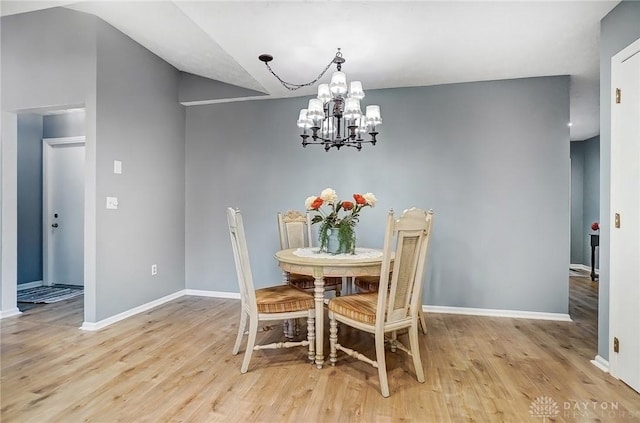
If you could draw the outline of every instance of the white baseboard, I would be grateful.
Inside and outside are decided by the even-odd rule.
[[[16,307],[15,308],[7,310],[0,310],[0,319],[2,319],[17,316],[23,313]]]
[[[592,364],[604,372],[608,373],[609,371],[609,362],[599,355],[597,355],[591,362]]]
[[[44,284],[42,280],[38,281],[36,281],[20,284],[17,285],[17,290],[19,291],[21,290],[33,288],[43,286]]]
[[[519,318],[545,320],[564,321],[573,321],[568,314],[558,313],[538,312],[511,310],[491,309],[477,308],[457,307],[443,306],[423,305],[422,308],[424,312],[439,313],[469,315],[495,317],[500,317]]]
[[[523,318],[545,320],[568,321],[572,321],[568,314],[521,311],[484,309],[474,308],[434,306],[423,305],[422,307],[424,312],[442,313],[472,315],[502,317],[506,317]],[[240,299],[240,293],[234,292],[187,289],[185,289],[185,295],[189,295],[218,298],[233,299]]]
[[[185,289],[185,295],[189,295],[198,296],[219,298],[234,299],[240,299],[240,293],[233,292],[217,291],[200,290],[190,289]]]
[[[114,323],[143,312],[183,296],[188,295],[209,297],[235,299],[240,299],[240,294],[234,292],[214,291],[187,289],[185,289],[166,296],[126,311],[95,323],[85,321],[79,329],[90,331],[96,331],[104,328]]]
[[[581,270],[590,273],[591,271],[591,267],[587,265],[581,264],[570,264],[570,268],[572,269]],[[595,268],[595,272],[597,276],[599,273],[599,269],[597,268]]]
[[[582,270],[585,271],[590,272],[591,270],[590,266],[589,266],[582,264],[571,264],[569,265],[570,269]]]
[[[185,295],[185,290],[181,290],[174,293],[126,311],[95,323],[89,322],[84,322],[80,328],[80,329],[90,331],[96,331],[122,320],[148,310]]]

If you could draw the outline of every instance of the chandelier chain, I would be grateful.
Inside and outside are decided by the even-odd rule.
[[[334,62],[335,58],[334,57],[324,69],[314,80],[307,83],[301,84],[296,84],[285,81],[278,76],[272,69],[268,63],[265,64],[270,73],[277,78],[280,83],[286,88],[291,91],[294,91],[306,86],[310,86],[314,84],[324,76],[327,71],[331,66]]]

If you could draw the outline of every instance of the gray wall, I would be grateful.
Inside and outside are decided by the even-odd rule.
[[[48,115],[43,116],[43,138],[58,138],[69,137],[84,136],[86,132],[86,114],[84,110],[78,110],[67,113]]]
[[[582,146],[576,146],[576,141],[570,143],[571,171],[571,237],[570,264],[584,264],[585,227],[584,220],[584,155]]]
[[[566,313],[568,305],[569,221],[569,78],[565,76],[372,91],[367,93],[365,104],[381,104],[384,121],[377,146],[356,150],[325,152],[316,146],[303,149],[294,123],[299,109],[305,106],[307,98],[253,101],[187,108],[186,157],[186,288],[238,292],[225,215],[225,207],[238,206],[244,214],[252,264],[257,287],[278,282],[282,278],[272,254],[278,249],[276,211],[303,207],[306,196],[319,194],[324,187],[333,187],[343,199],[357,192],[373,192],[380,199],[377,208],[364,210],[357,232],[360,245],[382,247],[384,216],[390,207],[399,212],[410,206],[435,209],[436,217],[423,303],[438,305]]]
[[[574,141],[570,143],[571,169],[571,263],[591,266],[590,234],[595,232],[591,230],[591,224],[599,221],[600,193],[600,172],[599,135],[584,141]],[[597,264],[597,254],[596,256],[596,268]]]
[[[97,146],[96,171],[97,213],[96,272],[98,301],[96,319],[100,320],[183,289],[185,270],[184,262],[185,156],[184,148],[185,116],[184,108],[178,102],[178,71],[109,25],[100,22],[98,26],[97,59],[97,105],[98,115],[96,120]],[[119,210],[107,210],[105,206],[106,196],[116,196],[119,200]],[[113,160],[122,160],[123,171],[121,175],[113,174]],[[151,264],[158,264],[158,276],[151,276]]]
[[[42,116],[35,114],[19,114],[17,120],[18,124],[17,157],[18,162],[17,189],[17,260],[17,284],[39,281],[43,280],[43,262],[42,255],[43,251],[42,212],[43,203],[42,188],[42,146],[43,120]]]
[[[357,234],[363,245],[381,246],[385,211],[392,207],[398,211],[413,206],[435,209],[437,215],[424,302],[429,304],[557,312],[567,313],[567,264],[569,260],[569,184],[568,76],[375,91],[369,92],[365,102],[381,104],[385,120],[378,146],[361,151],[324,152],[315,148],[301,149],[294,124],[298,109],[305,105],[307,98],[257,101],[189,108],[187,115],[187,151],[184,146],[184,111],[178,104],[178,72],[116,30],[88,16],[59,8],[2,18],[2,109],[7,110],[55,105],[85,104],[87,108],[88,220],[95,225],[94,249],[85,260],[95,268],[95,282],[87,290],[89,311],[85,310],[85,321],[97,321],[184,288],[192,288],[237,292],[224,215],[225,206],[238,205],[244,211],[257,285],[267,285],[281,279],[272,253],[278,248],[275,211],[303,207],[304,198],[332,185],[344,199],[355,192],[373,191],[380,199],[379,206],[364,213]],[[120,210],[104,210],[106,195],[119,196]],[[111,174],[113,159],[123,160],[123,175]],[[159,276],[150,277],[150,264],[158,263]]]
[[[623,1],[601,21],[600,53],[600,158],[601,171],[600,184],[601,189],[600,210],[601,221],[600,250],[599,307],[598,332],[598,354],[608,361],[609,351],[609,254],[610,241],[609,234],[611,217],[610,198],[611,101],[611,58],[620,51],[640,37],[640,2],[632,1]]]
[[[87,169],[85,197],[89,199],[95,183],[91,174],[95,167],[95,90],[96,68],[95,17],[61,8],[54,8],[36,12],[5,16],[0,19],[2,68],[1,83],[1,104],[4,123],[7,117],[15,118],[15,112],[25,109],[65,107],[83,105],[87,108]],[[90,262],[85,268],[85,321],[94,321],[95,315],[95,276]],[[94,257],[95,239],[95,214],[88,210],[85,214],[85,265],[88,257]],[[15,282],[3,278],[2,303],[3,310],[11,306],[5,299],[15,294]],[[17,192],[17,185],[4,187],[3,196],[11,197],[11,192]],[[10,148],[15,139],[2,136],[3,149]],[[3,222],[3,227],[17,231],[17,227]],[[3,258],[10,254],[10,250],[3,244]],[[10,215],[10,211],[3,210],[3,218]]]
[[[184,108],[178,104],[178,71],[113,28],[92,16],[64,9],[55,8],[36,12],[3,17],[0,25],[2,32],[2,109],[8,111],[31,108],[84,105],[86,109],[85,239],[85,322],[95,322],[184,289]],[[106,195],[120,197],[120,210],[105,210]],[[112,172],[114,159],[123,160],[123,174],[115,176]],[[160,274],[151,278],[150,267],[152,263],[158,264]]]
[[[8,111],[48,106],[84,104],[91,92],[95,90],[95,17],[61,8],[54,8],[36,12],[1,17],[0,26],[2,33],[2,109]]]

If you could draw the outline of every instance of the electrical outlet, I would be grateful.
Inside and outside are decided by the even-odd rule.
[[[151,267],[151,275],[153,276],[157,275],[158,271],[158,269],[157,264],[153,264]]]

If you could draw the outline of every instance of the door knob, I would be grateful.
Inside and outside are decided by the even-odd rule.
[[[53,228],[57,228],[59,226],[58,223],[54,223],[51,225]]]

